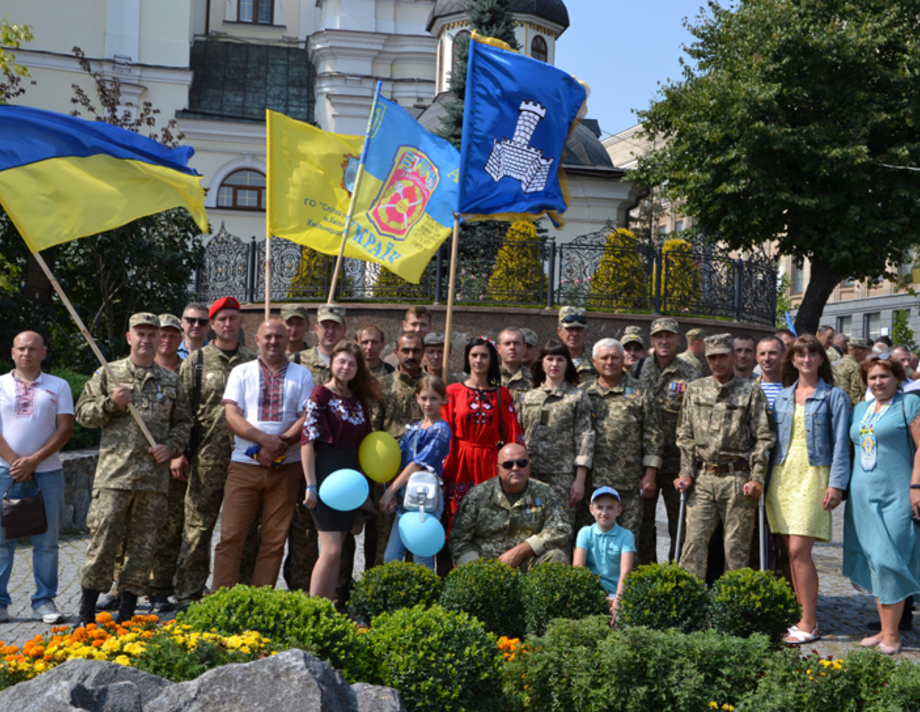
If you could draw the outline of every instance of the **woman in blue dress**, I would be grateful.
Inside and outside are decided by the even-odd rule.
[[[843,572],[857,586],[870,592],[875,598],[881,622],[881,632],[861,640],[862,647],[877,647],[883,654],[894,655],[902,649],[898,627],[905,599],[920,592],[920,495],[920,398],[899,393],[899,385],[906,377],[902,364],[887,353],[866,359],[861,365],[861,374],[875,399],[855,406],[849,434],[856,450],[844,523],[844,545]]]

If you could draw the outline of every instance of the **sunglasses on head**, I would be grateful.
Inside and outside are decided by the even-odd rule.
[[[877,357],[878,360],[883,360],[883,361],[887,360],[891,358],[891,353],[889,352],[884,352],[886,353],[879,354]]]
[[[195,325],[203,326],[208,324],[209,320],[205,318],[199,318],[183,317],[184,321],[190,324]]]
[[[587,325],[587,317],[582,315],[576,315],[572,314],[568,315],[562,319],[562,324],[578,323],[583,325]]]
[[[510,460],[499,464],[504,469],[509,470],[516,466],[520,468],[526,467],[530,462],[528,458],[518,458],[520,459]]]

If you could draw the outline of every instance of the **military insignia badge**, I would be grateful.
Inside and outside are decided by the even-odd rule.
[[[374,226],[380,233],[395,240],[404,240],[413,227],[424,216],[426,207],[440,180],[438,168],[423,152],[412,146],[400,146],[389,175],[380,190],[371,210],[366,214]]]

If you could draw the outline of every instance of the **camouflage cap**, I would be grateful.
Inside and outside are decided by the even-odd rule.
[[[298,304],[286,304],[281,308],[280,315],[282,320],[286,321],[290,318],[296,316],[303,318],[305,322],[309,322],[309,313],[306,306]]]
[[[650,334],[653,335],[662,331],[666,331],[676,334],[680,333],[679,327],[676,319],[669,317],[662,317],[653,321],[650,330]]]
[[[328,304],[324,304],[319,307],[317,311],[317,322],[330,321],[335,321],[341,324],[345,323],[346,310],[343,306]]]
[[[160,328],[173,328],[182,333],[182,328],[180,319],[174,315],[166,313],[158,315],[158,319],[160,324]]]
[[[640,327],[636,326],[627,326],[624,330],[623,336],[620,340],[621,345],[625,346],[630,343],[638,343],[645,349],[645,344]]]
[[[129,328],[144,325],[151,326],[155,328],[160,328],[160,322],[158,318],[155,314],[142,312],[143,313],[137,313],[131,316],[129,320]]]
[[[873,347],[872,346],[869,339],[861,337],[851,337],[848,342],[848,346],[851,348],[864,348],[868,349]]]
[[[532,330],[528,328],[521,328],[518,330],[523,334],[524,342],[527,346],[536,346],[538,343],[538,337],[536,333]]]
[[[559,311],[558,323],[566,328],[587,328],[587,321],[586,311],[583,307],[564,306]]]
[[[431,332],[424,336],[424,346],[443,346],[445,342],[445,338],[443,334],[434,332]]]
[[[734,349],[734,339],[732,335],[728,333],[724,333],[711,336],[705,338],[705,356],[733,353]]]
[[[706,335],[704,330],[700,328],[695,328],[687,331],[686,334],[687,343],[691,343],[705,338]]]

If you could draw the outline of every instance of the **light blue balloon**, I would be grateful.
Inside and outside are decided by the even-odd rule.
[[[367,499],[369,492],[369,487],[366,478],[358,471],[351,469],[341,469],[334,472],[323,481],[319,489],[319,497],[321,502],[333,509],[341,511],[350,511],[359,508]]]
[[[421,557],[430,557],[436,555],[443,547],[445,540],[445,531],[439,520],[430,513],[426,514],[423,522],[418,511],[406,513],[399,518],[398,529],[401,540],[406,548],[414,555]]]

